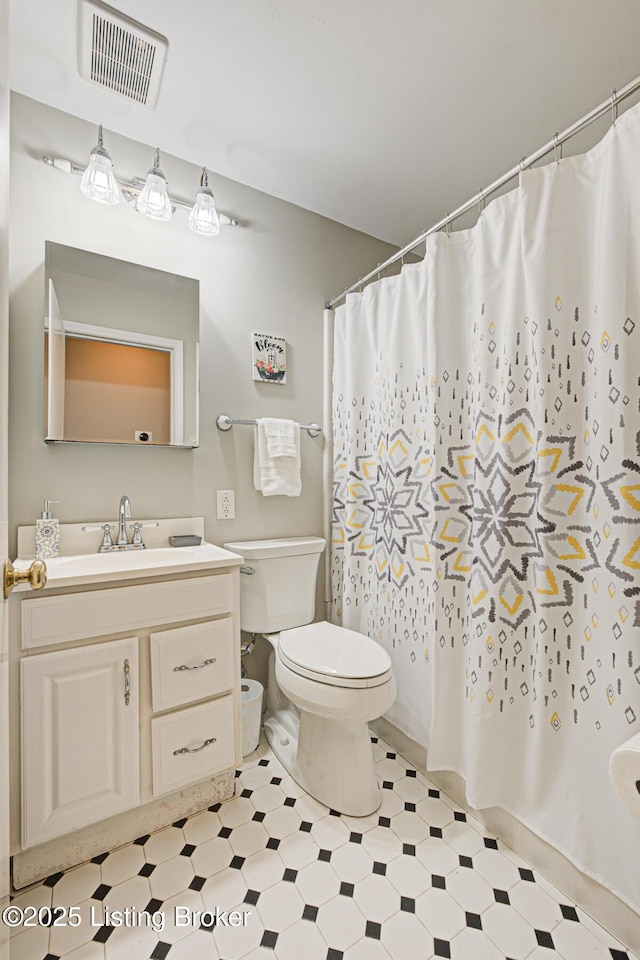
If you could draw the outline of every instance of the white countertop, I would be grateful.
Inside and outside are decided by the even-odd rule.
[[[67,555],[45,560],[48,575],[45,590],[94,583],[110,583],[192,572],[198,572],[242,565],[243,557],[218,546],[205,542],[198,546],[186,547],[162,547],[114,552]],[[32,559],[17,559],[14,564],[17,570],[27,570]],[[26,592],[32,590],[28,584],[20,584],[13,592]]]

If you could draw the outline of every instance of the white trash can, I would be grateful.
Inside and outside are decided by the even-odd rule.
[[[242,734],[242,752],[245,757],[257,748],[259,742],[262,710],[263,690],[262,684],[255,680],[246,678],[241,678]]]

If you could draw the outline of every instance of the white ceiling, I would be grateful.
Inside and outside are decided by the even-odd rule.
[[[640,73],[640,3],[633,0],[110,0],[114,6],[169,38],[169,54],[157,110],[148,111],[79,78],[76,47],[77,0],[11,0],[11,88],[26,95],[137,140],[391,242],[404,244],[607,96]]]

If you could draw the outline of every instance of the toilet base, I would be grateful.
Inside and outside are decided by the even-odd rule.
[[[330,808],[343,814],[357,817],[369,815],[377,810],[382,799],[375,770],[369,727],[365,721],[344,721],[325,718],[291,706],[266,715],[264,726],[266,737],[275,755],[297,783],[310,795]]]

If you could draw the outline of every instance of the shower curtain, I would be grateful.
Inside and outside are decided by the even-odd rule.
[[[388,719],[428,750],[428,768],[453,770],[465,777],[468,801],[475,807],[498,805],[510,812],[636,909],[640,909],[640,824],[617,798],[607,773],[612,750],[640,730],[640,180],[640,107],[628,111],[589,154],[522,173],[518,188],[487,206],[473,230],[430,236],[424,262],[404,267],[400,276],[372,284],[336,311],[333,395],[334,469],[332,576],[334,619],[379,641],[391,654],[399,694]]]

